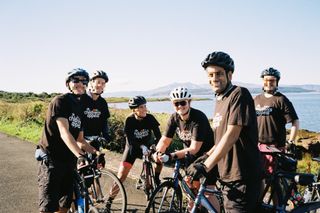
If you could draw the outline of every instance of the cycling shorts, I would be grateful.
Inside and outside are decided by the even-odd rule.
[[[73,176],[74,166],[70,165],[66,165],[62,163],[55,163],[49,162],[51,161],[47,159],[39,162],[38,178],[39,196],[39,211],[44,212],[55,212],[59,210],[59,207],[64,208],[70,208],[72,200],[73,190]]]
[[[142,158],[142,151],[139,146],[139,148],[134,148],[134,147],[127,144],[123,153],[122,161],[124,165],[129,164],[132,166],[137,158],[143,159]]]

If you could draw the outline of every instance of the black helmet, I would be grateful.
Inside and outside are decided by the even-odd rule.
[[[234,62],[233,60],[228,54],[223,52],[215,51],[207,56],[201,64],[204,69],[206,69],[208,66],[213,65],[219,66],[224,68],[226,72],[230,71],[234,72]]]
[[[140,106],[141,105],[146,104],[147,101],[146,100],[143,96],[136,96],[132,98],[128,101],[128,104],[130,109],[134,109]]]
[[[95,80],[93,79],[100,77],[98,78],[103,78],[105,81],[107,83],[109,79],[108,78],[107,74],[103,71],[101,70],[97,70],[96,72],[95,70],[91,76],[90,80]]]
[[[85,78],[88,83],[89,79],[89,75],[86,70],[80,68],[76,68],[76,69],[71,70],[73,71],[68,72],[66,79],[66,85],[72,78],[72,77],[76,76],[80,76],[85,77]]]
[[[261,78],[264,78],[264,76],[273,76],[277,78],[277,81],[281,80],[280,79],[280,72],[277,70],[271,67],[270,68],[263,70],[261,74]]]

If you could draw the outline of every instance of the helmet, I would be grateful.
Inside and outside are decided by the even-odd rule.
[[[214,65],[222,67],[226,70],[224,71],[232,71],[233,74],[234,70],[234,62],[233,60],[227,53],[215,51],[215,52],[209,54],[204,60],[201,64],[204,69],[211,65]]]
[[[100,77],[98,78],[103,78],[105,81],[107,83],[109,79],[108,78],[107,74],[103,71],[101,70],[97,70],[96,72],[95,70],[91,76],[90,80],[95,80],[93,79]]]
[[[128,105],[130,109],[134,109],[140,106],[141,105],[142,105],[147,103],[146,99],[142,96],[136,96],[134,97],[130,99],[129,98]]]
[[[270,68],[263,70],[261,74],[261,78],[264,78],[264,76],[273,76],[277,78],[277,81],[281,80],[280,79],[280,72],[277,70],[271,67]]]
[[[66,79],[66,83],[68,83],[71,79],[72,77],[76,76],[80,76],[85,77],[86,80],[89,81],[89,75],[86,70],[80,68],[76,68],[76,69],[71,70],[73,71],[68,72]]]
[[[170,97],[171,101],[180,100],[191,99],[191,94],[188,90],[187,88],[183,87],[176,87],[178,88],[174,88],[170,93]]]

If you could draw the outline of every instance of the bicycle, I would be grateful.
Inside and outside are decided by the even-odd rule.
[[[183,192],[193,201],[197,202],[193,208],[194,212],[200,204],[204,203],[204,206],[211,210],[215,210],[212,212],[217,212],[212,205],[207,205],[208,201],[204,194],[206,192],[212,193],[217,196],[220,203],[220,207],[224,208],[223,207],[222,202],[222,194],[218,190],[214,190],[206,188],[205,182],[202,182],[197,196],[189,185],[184,178],[185,174],[185,168],[187,164],[186,162],[182,162],[179,158],[175,161],[175,165],[172,177],[166,177],[164,182],[159,185],[152,194],[150,198],[145,213],[154,212],[171,212],[182,213],[184,210],[187,211],[186,205],[183,205]],[[180,173],[181,167],[184,172],[184,175]],[[187,159],[184,161],[188,161]]]
[[[274,148],[270,148],[271,152],[262,152],[262,154],[266,154],[271,155],[275,158],[276,167],[273,173],[269,174],[266,178],[266,185],[258,203],[258,212],[280,212],[278,213],[286,212],[308,212],[320,209],[320,202],[307,202],[309,203],[300,202],[295,204],[292,210],[287,209],[288,202],[292,196],[292,192],[296,192],[298,185],[305,186],[312,184],[314,181],[314,175],[310,174],[301,173],[297,173],[293,171],[296,167],[296,161],[290,157],[290,154],[283,153],[278,150]],[[269,192],[269,197],[267,196]]]
[[[194,205],[190,212],[192,213],[196,213],[200,207],[201,206],[207,210],[207,212],[212,213],[218,213],[218,212],[205,195],[205,193],[208,193],[214,195],[218,198],[220,205],[220,211],[224,212],[222,197],[222,193],[220,190],[212,189],[207,188],[206,182],[206,178],[200,181],[201,184],[198,192],[195,199],[194,200]],[[200,212],[203,212],[203,208],[202,211]]]
[[[74,209],[78,209],[78,205],[82,205],[82,210],[80,210],[84,213],[98,213],[98,209],[94,207],[93,201],[89,195],[89,192],[86,183],[86,179],[84,175],[85,174],[87,169],[88,169],[86,165],[85,167],[83,167],[78,170],[74,170],[74,181],[75,179],[74,186],[74,191],[77,197],[77,200],[74,200],[74,206],[71,206],[71,207],[68,212],[70,213],[77,212],[79,212]],[[80,201],[81,199],[81,203],[76,203]]]
[[[88,157],[90,163],[77,171],[83,177],[87,192],[91,201],[93,206],[100,212],[119,212],[123,213],[126,212],[127,204],[127,197],[126,192],[123,185],[116,175],[112,172],[106,169],[101,169],[98,165],[97,158],[92,157]],[[101,147],[101,143],[105,142],[104,138],[96,137],[92,141],[98,142],[97,148]]]
[[[318,171],[318,174],[316,176],[316,182],[313,183],[306,186],[305,190],[303,195],[305,202],[318,201],[320,201],[320,171]],[[314,157],[316,158],[312,158],[312,160],[317,162],[320,163],[320,158],[318,157]]]
[[[150,196],[155,189],[156,183],[155,179],[153,166],[152,164],[153,160],[152,159],[152,155],[155,151],[155,146],[151,146],[150,149],[150,151],[148,155],[143,155],[142,161],[143,161],[142,165],[142,169],[139,178],[136,183],[136,189],[143,189],[143,190],[146,195],[147,200],[149,200]]]

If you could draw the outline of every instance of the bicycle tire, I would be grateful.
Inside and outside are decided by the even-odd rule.
[[[93,197],[94,207],[98,209],[98,212],[115,212],[124,213],[126,212],[127,204],[127,197],[126,192],[123,185],[116,175],[110,171],[108,170],[101,170],[101,176],[96,180],[95,178],[95,184],[93,184],[93,186],[98,193],[99,195],[99,190],[103,196],[99,196],[96,198]],[[108,204],[108,199],[110,195],[111,189],[114,186],[113,190],[117,190],[116,195],[113,200],[111,205],[109,207]],[[116,189],[118,188],[119,190]]]
[[[148,203],[147,207],[145,211],[147,213],[162,212],[162,213],[166,212],[175,213],[182,213],[182,192],[180,186],[175,187],[173,182],[171,181],[165,181],[159,185],[152,194]]]

